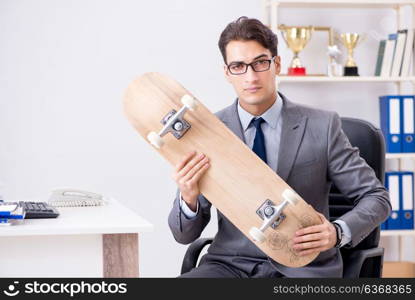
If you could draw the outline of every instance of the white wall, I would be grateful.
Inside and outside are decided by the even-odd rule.
[[[140,253],[141,275],[146,277],[177,276],[186,247],[175,243],[167,225],[167,219],[175,192],[175,185],[170,177],[171,169],[135,132],[122,114],[121,100],[125,88],[137,75],[149,71],[159,71],[173,76],[214,111],[230,104],[236,95],[223,78],[221,57],[217,45],[218,38],[226,24],[242,15],[261,18],[261,1],[242,0],[222,1],[217,0],[179,1],[88,0],[58,1],[0,0],[0,193],[8,199],[22,199],[36,195],[47,196],[51,188],[61,186],[77,187],[113,196],[155,225],[155,232],[140,235]],[[291,100],[327,109],[336,110],[342,115],[363,118],[378,124],[377,96],[381,94],[396,92],[393,84],[356,84],[286,84],[280,88]],[[392,11],[346,10],[335,16],[333,10],[313,10],[316,16],[309,15],[305,10],[295,11],[287,10],[280,15],[282,23],[329,26],[335,24],[338,30],[365,32],[380,30],[381,36],[394,31]],[[311,73],[325,71],[325,38],[316,36],[301,57]],[[373,74],[378,41],[369,36],[367,41],[357,49],[355,57],[362,75]],[[284,71],[292,55],[280,41]],[[216,213],[214,217],[204,235],[212,236],[216,229]]]

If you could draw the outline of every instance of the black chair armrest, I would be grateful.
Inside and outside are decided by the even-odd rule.
[[[377,258],[377,262],[372,265],[371,268],[375,268],[378,270],[371,270],[370,274],[373,274],[369,277],[377,276],[375,277],[381,277],[383,262],[384,248],[377,247],[377,248],[364,249],[360,250],[354,250],[346,259],[343,255],[344,271],[343,278],[354,278],[365,277],[366,272],[362,271],[363,265],[368,258]]]
[[[187,250],[184,257],[181,270],[181,274],[188,272],[193,268],[196,267],[197,262],[200,254],[204,247],[207,245],[211,244],[213,240],[213,238],[199,238],[190,245]]]

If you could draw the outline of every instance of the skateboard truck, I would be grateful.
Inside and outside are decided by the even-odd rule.
[[[286,189],[282,194],[284,201],[280,204],[276,206],[273,203],[273,202],[267,199],[256,212],[264,221],[262,225],[259,229],[256,227],[252,227],[249,232],[254,241],[261,243],[265,241],[266,237],[264,231],[270,226],[274,229],[285,219],[285,215],[283,213],[284,208],[289,204],[294,205],[298,203],[299,199],[298,195],[294,192],[292,190]]]
[[[186,94],[181,99],[183,106],[178,112],[174,109],[169,112],[160,122],[164,125],[159,134],[153,131],[148,134],[147,138],[153,146],[159,149],[163,146],[164,142],[162,138],[165,135],[170,132],[178,139],[182,137],[191,126],[183,117],[187,110],[193,111],[197,106],[197,100],[190,96]]]
[[[256,212],[261,218],[262,220],[272,218],[274,215],[276,210],[279,211],[279,206],[275,206],[273,202],[271,200],[267,199]],[[278,218],[273,221],[269,226],[270,226],[274,229],[284,220],[286,216],[282,213],[282,209],[281,212]],[[284,201],[283,204],[285,203]]]

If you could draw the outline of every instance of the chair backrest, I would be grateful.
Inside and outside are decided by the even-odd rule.
[[[384,184],[385,158],[385,145],[383,136],[381,131],[370,123],[366,121],[358,119],[343,117],[345,118],[341,118],[342,124],[342,129],[350,141],[351,145],[358,148],[361,156],[375,172],[378,179]],[[330,192],[329,201],[330,219],[332,220],[342,215],[353,208],[353,199],[349,199],[343,196],[333,184]],[[354,249],[367,249],[377,247],[379,243],[380,233],[380,227],[377,227],[374,231],[365,238],[362,242],[357,245]],[[346,255],[352,250],[341,248],[342,255]]]

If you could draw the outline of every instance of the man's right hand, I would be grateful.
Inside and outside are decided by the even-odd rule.
[[[181,193],[183,199],[192,211],[196,211],[197,207],[197,198],[200,193],[199,184],[199,180],[209,167],[209,159],[203,154],[197,154],[194,150],[192,152],[186,155],[176,166],[172,177],[175,181]]]

